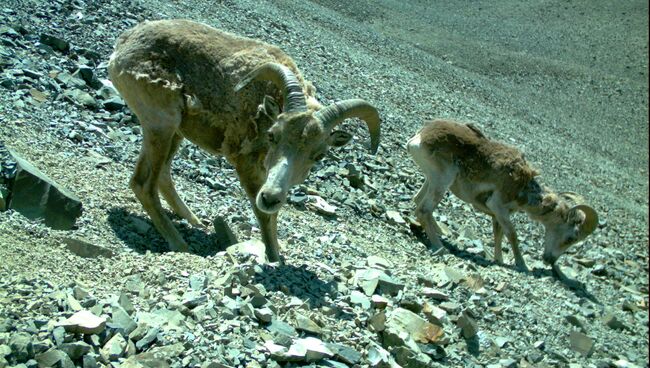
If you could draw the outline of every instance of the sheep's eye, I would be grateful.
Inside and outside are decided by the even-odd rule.
[[[273,143],[277,143],[277,136],[272,132],[270,131],[266,134],[268,134],[268,138],[269,142]]]

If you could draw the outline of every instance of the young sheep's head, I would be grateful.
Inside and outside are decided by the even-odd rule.
[[[540,221],[545,225],[545,243],[543,257],[544,262],[548,264],[553,265],[562,254],[572,245],[584,239],[592,233],[596,228],[598,224],[598,216],[596,211],[590,206],[583,204],[583,199],[579,196],[573,193],[565,192],[558,195],[552,194],[545,196],[542,202],[542,207],[546,207],[550,210],[540,217]]]
[[[291,70],[281,64],[267,63],[257,68],[249,74],[235,87],[236,91],[242,88],[253,80],[259,79],[272,81],[284,94],[282,113],[270,117],[275,120],[266,133],[268,138],[268,151],[265,158],[266,179],[255,199],[256,207],[266,213],[272,214],[277,212],[286,201],[287,193],[292,186],[302,183],[306,178],[312,166],[325,156],[330,147],[344,146],[351,138],[351,134],[333,129],[345,119],[355,117],[365,121],[371,135],[371,150],[374,154],[378,148],[380,131],[380,120],[377,110],[367,102],[359,99],[345,100],[331,105],[317,111],[308,108],[301,84]]]

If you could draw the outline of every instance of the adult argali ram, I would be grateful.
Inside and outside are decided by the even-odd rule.
[[[234,35],[203,24],[185,20],[161,20],[142,22],[119,36],[107,68],[111,80],[141,124],[143,137],[141,152],[130,182],[130,186],[160,233],[167,241],[172,251],[188,251],[188,245],[163,211],[158,193],[163,196],[174,212],[194,225],[202,226],[199,220],[186,205],[175,190],[170,171],[172,159],[182,140],[186,138],[211,154],[224,156],[235,168],[241,184],[249,198],[259,223],[268,258],[271,262],[280,260],[277,236],[277,213],[285,202],[289,188],[304,181],[311,167],[324,156],[330,147],[342,146],[351,139],[351,134],[333,129],[345,119],[356,117],[367,123],[371,139],[371,151],[375,153],[379,145],[380,120],[377,110],[367,102],[359,99],[346,100],[324,107],[315,98],[315,87],[303,78],[294,61],[279,48],[260,41]]]
[[[444,246],[439,237],[440,229],[431,214],[448,190],[461,200],[472,205],[477,210],[491,216],[492,220],[495,251],[494,258],[499,263],[503,262],[501,244],[504,233],[512,247],[515,263],[519,270],[528,270],[519,248],[517,236],[513,225],[510,220],[510,214],[517,211],[526,212],[531,219],[540,222],[545,228],[545,235],[543,257],[544,262],[551,265],[554,275],[560,279],[567,280],[556,264],[557,259],[573,244],[584,239],[594,231],[598,224],[598,213],[591,207],[585,204],[583,197],[571,192],[558,193],[540,185],[536,177],[539,173],[527,163],[522,152],[515,148],[489,139],[474,124],[464,124],[448,120],[437,120],[426,123],[407,143],[407,150],[425,176],[425,183],[414,198],[416,205],[416,215],[436,252]]]

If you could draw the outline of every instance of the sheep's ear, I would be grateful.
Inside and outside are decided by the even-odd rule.
[[[261,105],[262,106],[263,106],[264,111],[267,116],[274,120],[276,120],[279,113],[279,107],[276,101],[270,96],[266,95]]]
[[[336,130],[331,132],[331,134],[329,138],[329,145],[333,147],[340,147],[345,145],[352,139],[352,135],[346,132],[338,130]]]

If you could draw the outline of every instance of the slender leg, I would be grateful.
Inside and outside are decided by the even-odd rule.
[[[168,241],[171,251],[188,251],[189,247],[176,229],[171,221],[164,213],[158,194],[159,177],[166,160],[172,144],[172,139],[181,120],[180,111],[173,109],[155,112],[147,111],[138,115],[142,123],[143,133],[143,143],[138,161],[133,175],[130,182],[130,186],[150,217],[154,225],[160,233]]]
[[[501,245],[503,237],[503,231],[499,223],[493,215],[492,217],[493,232],[494,240],[494,257],[495,261],[499,264],[503,264],[503,260],[502,249]]]
[[[183,139],[183,137],[177,133],[172,138],[170,148],[167,156],[164,162],[158,181],[158,188],[160,193],[175,213],[188,221],[194,226],[205,227],[187,206],[179,196],[172,181],[171,172],[171,165],[175,154]]]
[[[494,193],[488,200],[486,203],[487,207],[491,210],[495,218],[508,240],[512,247],[516,268],[522,271],[529,271],[519,249],[517,236],[514,227],[510,221],[509,216],[509,210],[502,206],[503,201],[501,199],[498,193]],[[496,248],[495,253],[496,255]]]
[[[279,252],[279,244],[277,240],[277,213],[273,214],[268,214],[263,212],[258,209],[255,203],[256,196],[264,182],[263,171],[256,163],[261,161],[254,157],[244,157],[234,165],[239,177],[241,185],[247,193],[260,227],[267,257],[270,262],[278,262],[283,263]]]
[[[435,252],[443,248],[443,244],[439,237],[440,229],[433,217],[432,212],[442,199],[446,190],[446,187],[441,190],[434,185],[431,184],[431,180],[427,178],[423,186],[413,200],[416,202],[416,216],[418,220],[423,226],[426,234],[431,243],[431,250]]]
[[[444,248],[439,236],[441,232],[439,227],[433,217],[432,212],[440,202],[447,191],[455,179],[458,169],[444,160],[437,159],[429,150],[421,145],[420,140],[420,136],[416,135],[408,141],[407,147],[409,154],[425,175],[425,182],[423,186],[413,199],[416,204],[416,209],[415,213],[418,220],[424,228],[426,234],[431,243],[431,250],[437,252]]]

